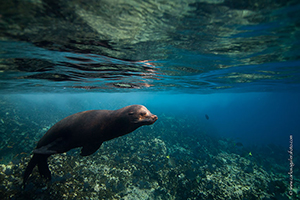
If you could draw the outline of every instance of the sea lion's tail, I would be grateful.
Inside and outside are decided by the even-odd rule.
[[[25,189],[26,182],[33,170],[36,165],[38,165],[38,169],[41,176],[46,178],[47,179],[51,180],[51,173],[48,167],[47,158],[51,155],[39,154],[34,154],[30,161],[29,162],[27,167],[24,173],[23,181],[23,185]]]

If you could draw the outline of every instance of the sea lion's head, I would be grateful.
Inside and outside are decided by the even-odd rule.
[[[150,125],[154,123],[158,118],[158,117],[150,112],[145,106],[141,105],[132,105],[128,107],[127,113],[129,117],[131,122],[137,125],[141,125],[139,126],[146,125]]]
[[[111,131],[115,133],[113,134],[119,136],[129,133],[142,126],[146,125],[150,125],[154,123],[158,118],[158,117],[150,112],[145,106],[141,105],[132,105],[113,111],[111,114],[114,125],[111,127]]]

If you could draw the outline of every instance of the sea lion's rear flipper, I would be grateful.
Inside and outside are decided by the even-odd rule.
[[[64,152],[68,150],[70,150],[65,147],[67,146],[66,143],[67,143],[63,138],[59,138],[46,145],[40,147],[34,150],[33,153],[38,154],[50,155]]]
[[[50,156],[48,155],[34,154],[30,161],[29,162],[27,167],[24,173],[23,182],[24,189],[25,187],[26,182],[33,170],[36,165],[38,165],[39,171],[41,175],[49,179],[49,175],[51,180],[51,174],[49,170],[47,162],[47,158]]]
[[[50,155],[58,153],[56,152],[58,151],[51,150],[48,148],[52,146],[50,145],[45,145],[47,146],[43,146],[37,149],[33,150],[33,153],[38,154]]]
[[[102,141],[99,145],[99,143],[95,144],[91,144],[83,146],[83,149],[82,147],[80,155],[83,156],[87,156],[92,154],[97,151],[100,147],[102,143]]]
[[[44,155],[43,156],[42,155],[38,161],[38,168],[39,172],[42,177],[47,179],[50,180],[51,180],[51,173],[48,167],[47,158],[49,157]]]
[[[24,173],[23,181],[23,185],[25,188],[25,184],[27,180],[32,172],[35,166],[37,165],[38,161],[38,157],[35,153],[29,162],[26,169]]]

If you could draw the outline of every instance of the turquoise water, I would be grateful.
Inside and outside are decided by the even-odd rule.
[[[300,48],[299,15],[300,7],[299,1],[254,1],[198,0],[154,1],[127,0],[123,1],[60,1],[54,2],[44,0],[40,1],[0,1],[0,144],[1,182],[0,195],[7,199],[206,199],[299,199],[299,185],[300,115]],[[38,141],[52,125],[69,115],[86,110],[99,109],[115,110],[131,104],[143,104],[159,118],[152,126],[144,126],[127,135],[104,143],[95,154],[81,158],[78,148],[65,154],[50,156],[49,163],[52,179],[49,183],[41,178],[35,168],[26,188],[22,189],[22,175]],[[290,167],[291,162],[288,151],[291,146],[291,136],[294,167]],[[288,174],[292,169],[293,179]]]

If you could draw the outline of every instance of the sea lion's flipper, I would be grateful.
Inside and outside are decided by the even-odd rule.
[[[29,162],[26,169],[24,173],[23,181],[23,185],[25,188],[25,184],[27,180],[32,172],[35,166],[37,165],[38,161],[38,157],[35,153]]]
[[[49,180],[51,180],[51,173],[48,167],[47,158],[49,157],[46,155],[43,156],[42,155],[38,161],[38,169],[41,176],[41,177],[45,178]]]
[[[58,151],[51,150],[48,148],[52,145],[48,144],[50,145],[43,146],[37,149],[33,150],[33,153],[38,154],[48,155],[46,154],[50,155],[58,153],[56,152]]]
[[[83,156],[87,156],[92,154],[97,151],[100,147],[102,143],[102,141],[99,145],[99,143],[95,144],[91,144],[83,146],[83,149],[82,147],[80,155]]]
[[[43,175],[47,178],[49,178],[49,174],[48,173],[49,171],[50,175],[50,179],[51,178],[51,174],[48,168],[47,161],[48,155],[34,154],[30,161],[29,162],[26,169],[24,173],[23,182],[24,189],[25,187],[26,182],[33,170],[36,165],[38,165],[40,174],[45,174]],[[48,171],[47,173],[45,169],[45,165],[47,169]]]
[[[42,146],[41,147],[34,150],[33,153],[38,154],[50,155],[59,153],[64,152],[66,151],[65,146],[66,141],[63,140],[63,138],[59,138],[46,145]],[[69,150],[68,148],[67,150]]]

